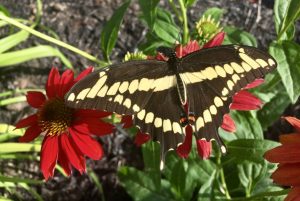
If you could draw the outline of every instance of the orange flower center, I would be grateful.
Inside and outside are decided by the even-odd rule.
[[[53,98],[55,99],[48,100],[40,109],[38,113],[39,121],[38,120],[40,128],[41,126],[42,131],[44,131],[49,135],[53,136],[55,135],[59,135],[67,131],[68,126],[70,126],[72,121],[73,112],[74,110],[73,109],[66,106],[62,98]]]

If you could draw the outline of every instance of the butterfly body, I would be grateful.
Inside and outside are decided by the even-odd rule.
[[[185,137],[185,127],[188,120],[193,124],[196,138],[210,140],[215,139],[224,152],[223,143],[218,134],[218,129],[222,123],[224,114],[229,113],[229,108],[234,94],[256,79],[261,78],[276,67],[276,61],[269,55],[255,48],[246,46],[227,45],[197,51],[178,59],[173,49],[162,47],[157,50],[167,57],[169,61],[146,60],[125,62],[107,67],[94,72],[76,84],[65,97],[66,105],[75,108],[104,110],[124,115],[133,115],[134,123],[140,128],[141,132],[150,134],[152,139],[160,142],[162,152],[175,148],[182,143]],[[188,112],[184,109],[183,105],[188,105]]]

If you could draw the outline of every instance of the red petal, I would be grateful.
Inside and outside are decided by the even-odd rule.
[[[70,163],[68,159],[61,146],[61,143],[59,143],[59,147],[58,162],[64,170],[65,173],[69,176],[70,176],[72,172],[72,168]]]
[[[192,142],[192,137],[193,131],[191,126],[189,124],[187,127],[186,125],[185,132],[186,130],[186,135],[185,139],[183,143],[177,147],[176,151],[179,156],[183,158],[187,158],[191,150]]]
[[[199,157],[201,157],[203,159],[208,159],[210,157],[212,148],[211,143],[210,141],[206,141],[205,139],[201,139],[196,141],[197,143],[197,148]]]
[[[86,119],[82,119],[75,122],[74,123],[72,127],[78,131],[82,133],[89,134],[94,134],[100,136],[112,133],[115,127],[111,124],[103,121],[99,119],[91,118],[84,118]]]
[[[57,160],[58,152],[58,137],[54,136],[55,137],[46,136],[43,141],[41,151],[40,167],[46,181],[48,178],[53,176],[54,172],[54,168]]]
[[[162,53],[158,52],[155,58],[156,60],[163,61],[168,61],[168,58],[163,55]]]
[[[70,133],[74,142],[77,146],[77,147],[81,152],[81,153],[86,155],[92,159],[95,160],[99,160],[103,155],[103,150],[99,143],[88,135],[82,134],[81,135],[78,131],[71,129],[73,128],[69,128]]]
[[[62,134],[60,137],[60,141],[62,149],[66,155],[71,164],[82,174],[84,171],[85,173],[85,160],[82,154],[78,149],[77,147],[71,139],[67,134]]]
[[[94,70],[94,67],[91,66],[89,67],[83,71],[76,77],[74,81],[77,82],[89,74]]]
[[[221,128],[228,132],[235,132],[236,130],[235,122],[234,121],[230,116],[229,114],[225,114],[223,117],[223,122],[221,126]]]
[[[254,88],[262,84],[263,82],[264,84],[264,79],[260,78],[258,79],[257,79],[251,83],[249,84],[245,87],[243,88],[245,89],[249,89]]]
[[[240,91],[233,96],[233,101],[231,105],[230,104],[230,109],[235,110],[244,110],[244,111],[260,109],[262,104],[262,101],[258,98],[249,92],[244,90]]]
[[[140,146],[150,140],[151,138],[149,134],[145,134],[140,131],[138,131],[136,135],[134,143],[138,146]]]
[[[38,108],[42,106],[46,100],[46,99],[45,95],[41,92],[35,91],[28,91],[26,97],[27,101],[29,104],[30,105],[35,108]]]
[[[56,97],[55,96],[57,91],[57,87],[59,83],[60,77],[60,75],[57,68],[52,68],[49,74],[49,75],[46,86],[46,93],[49,99],[50,98]]]
[[[187,45],[183,47],[183,51],[182,55],[183,54],[182,56],[184,56],[191,53],[196,51],[200,49],[200,47],[197,41],[195,40],[191,40],[193,41],[190,41]]]
[[[179,45],[177,45],[175,49],[176,55],[178,58],[182,58],[183,56],[183,47],[180,43]]]
[[[84,109],[78,109],[80,110],[76,110],[74,116],[76,116],[78,118],[101,118],[106,117],[112,114],[111,112],[107,112],[96,110],[91,110],[87,109],[83,110]]]
[[[297,187],[292,187],[288,194],[288,195],[285,199],[284,201],[300,201],[300,188],[299,186]]]
[[[130,115],[124,115],[126,116],[122,116],[121,123],[123,124],[123,128],[129,128],[133,126],[132,116]]]
[[[294,117],[284,117],[284,119],[288,121],[299,133],[300,131],[300,120]]]
[[[42,132],[39,126],[37,125],[39,124],[33,124],[35,125],[31,125],[28,129],[27,127],[25,134],[21,137],[19,138],[19,142],[29,142],[33,140],[37,137],[38,137],[41,132]]]
[[[292,133],[290,134],[280,135],[279,138],[281,143],[284,144],[292,144],[296,143],[300,144],[300,133]]]
[[[57,94],[59,97],[63,97],[68,91],[72,86],[74,83],[74,75],[73,71],[68,69],[69,70],[67,70],[62,74],[59,85],[57,89]]]
[[[272,179],[277,183],[284,186],[300,186],[300,163],[297,163],[293,164],[286,164],[280,165],[276,171],[272,174]]]
[[[31,115],[27,117],[26,118],[19,121],[17,123],[15,127],[17,128],[15,129],[27,127],[37,123],[37,119],[38,120],[37,114],[32,114],[34,115]]]
[[[223,43],[225,35],[225,32],[219,32],[219,33],[204,45],[203,48],[208,48],[212,47],[219,46]]]
[[[300,164],[300,143],[297,143],[293,144],[287,144],[280,146],[274,148],[266,152],[264,157],[269,161],[275,163],[295,163],[299,162]],[[300,166],[299,167],[300,169]]]

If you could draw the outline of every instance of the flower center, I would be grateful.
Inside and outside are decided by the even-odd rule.
[[[42,131],[44,131],[49,135],[53,136],[55,135],[59,135],[65,132],[66,132],[67,128],[71,125],[73,113],[73,109],[66,106],[62,98],[54,98],[54,99],[48,100],[40,109],[38,113],[39,121],[38,120],[40,128],[41,126]]]

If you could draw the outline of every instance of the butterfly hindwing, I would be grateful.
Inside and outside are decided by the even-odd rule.
[[[142,133],[146,133],[150,134],[153,140],[161,142],[161,148],[162,154],[171,149],[176,149],[177,145],[183,142],[184,136],[184,129],[179,122],[181,113],[179,108],[180,102],[177,92],[176,85],[164,91],[160,91],[152,94],[147,105],[138,113],[134,117],[134,122],[140,129]]]

